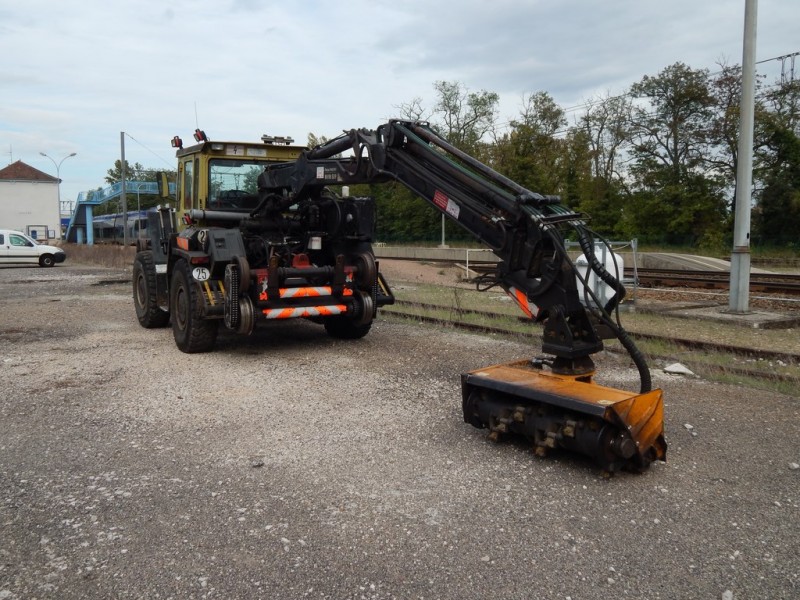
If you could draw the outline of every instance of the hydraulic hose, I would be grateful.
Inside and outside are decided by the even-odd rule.
[[[605,312],[609,313],[613,312],[626,295],[626,290],[620,281],[606,269],[604,265],[600,263],[595,254],[593,246],[591,241],[586,234],[584,228],[577,228],[579,237],[579,243],[581,248],[589,263],[591,270],[605,283],[614,289],[615,293],[612,297],[606,304],[604,308]]]
[[[645,393],[651,391],[652,387],[652,383],[651,374],[644,355],[638,348],[625,330],[615,324],[613,328],[620,342],[629,354],[631,358],[636,366],[640,376],[640,393]]]
[[[638,348],[625,330],[610,318],[610,313],[615,310],[626,294],[626,290],[620,281],[606,269],[604,265],[600,263],[595,254],[592,243],[582,227],[577,229],[580,246],[589,263],[591,269],[602,281],[610,286],[615,290],[615,294],[606,304],[602,311],[602,316],[607,325],[614,331],[618,339],[629,355],[636,366],[640,376],[640,393],[651,392],[652,386],[651,374],[644,355]]]

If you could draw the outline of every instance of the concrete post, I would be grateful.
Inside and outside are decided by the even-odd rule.
[[[743,47],[742,80],[742,87],[740,113],[740,129],[738,145],[738,159],[736,185],[736,200],[734,230],[734,240],[731,261],[729,312],[743,314],[749,312],[750,257],[750,233],[753,145],[755,81],[756,35],[757,31],[757,0],[746,0]]]

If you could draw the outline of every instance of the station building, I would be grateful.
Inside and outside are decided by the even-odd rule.
[[[58,190],[59,179],[41,171],[21,161],[17,160],[0,170],[0,228],[22,231],[36,240],[61,239],[60,212]]]

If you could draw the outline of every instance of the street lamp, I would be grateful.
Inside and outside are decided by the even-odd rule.
[[[76,156],[74,152],[68,155],[61,159],[58,163],[51,157],[44,152],[40,152],[40,156],[41,155],[51,160],[56,168],[57,172],[57,186],[58,208],[58,213],[57,211],[58,218],[57,225],[58,229],[56,230],[60,231],[61,225],[61,210],[60,187],[61,180],[60,177],[60,167],[63,162],[68,158]]]

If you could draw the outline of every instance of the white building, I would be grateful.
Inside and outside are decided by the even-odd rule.
[[[19,160],[0,170],[0,228],[11,229],[21,231],[38,240],[61,238],[60,212],[58,191],[59,179],[36,169]]]

